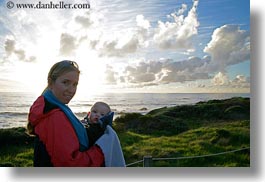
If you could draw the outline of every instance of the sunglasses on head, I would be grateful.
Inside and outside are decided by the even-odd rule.
[[[74,61],[68,60],[64,60],[60,62],[63,64],[69,64],[77,68],[78,70],[79,68],[78,64]]]

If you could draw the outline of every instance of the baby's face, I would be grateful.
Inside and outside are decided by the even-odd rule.
[[[95,123],[97,123],[99,119],[109,113],[110,111],[105,105],[101,104],[95,104],[91,109],[89,116],[89,118],[90,122]]]

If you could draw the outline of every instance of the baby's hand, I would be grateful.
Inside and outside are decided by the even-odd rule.
[[[111,112],[106,115],[100,118],[98,122],[101,126],[104,130],[108,124],[109,125],[112,126],[113,116],[114,116],[114,112]]]
[[[88,124],[87,120],[83,119],[82,121],[81,119],[81,123],[84,125],[87,125]]]

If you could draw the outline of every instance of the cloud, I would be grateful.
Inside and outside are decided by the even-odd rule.
[[[10,56],[15,50],[15,40],[8,38],[7,38],[5,42],[5,46],[4,46],[6,54],[8,55],[6,56]]]
[[[60,54],[65,55],[69,55],[73,54],[75,50],[77,47],[76,41],[75,37],[67,33],[63,33],[61,34],[60,43]]]
[[[100,36],[92,36],[86,35],[89,43],[89,47],[96,50],[100,56],[115,57],[122,57],[136,52],[140,50],[140,49],[149,48],[157,44],[159,48],[166,49],[175,49],[179,50],[188,49],[194,49],[192,44],[192,40],[193,36],[197,34],[197,28],[199,24],[196,13],[197,9],[198,1],[194,1],[193,5],[185,18],[183,14],[187,9],[187,5],[183,4],[177,13],[173,13],[168,16],[174,22],[166,22],[158,21],[157,28],[151,26],[150,21],[145,18],[143,14],[138,14],[135,19],[136,25],[135,27],[127,30],[123,28],[109,36],[103,31]],[[87,27],[94,23],[93,22],[90,17],[94,14],[90,13],[85,16],[76,16],[75,21],[83,25],[85,22]]]
[[[137,26],[142,28],[146,30],[148,30],[151,26],[149,21],[145,19],[143,15],[137,15],[136,18]]]
[[[95,22],[94,21],[91,17],[91,15],[90,11],[88,11],[82,15],[78,15],[74,18],[75,22],[79,24],[84,28],[88,28],[92,26]]]
[[[234,88],[250,88],[250,77],[246,77],[243,75],[236,75],[236,77],[230,81],[226,73],[219,72],[213,77],[212,82],[214,86],[220,86]]]
[[[187,7],[186,5],[182,5],[181,9],[176,13],[173,13],[167,17],[174,19],[173,20],[173,22],[166,22],[158,21],[158,28],[156,28],[155,33],[153,38],[155,43],[157,44],[159,48],[164,49],[174,49],[178,50],[189,49],[193,49],[192,41],[192,37],[197,34],[197,29],[199,25],[199,23],[197,19],[197,12],[196,14],[197,9],[198,1],[194,1],[193,5],[188,14],[185,18],[183,14],[185,12]]]
[[[238,75],[231,81],[231,85],[232,87],[241,88],[250,88],[250,77],[246,77],[243,75]]]
[[[148,20],[141,14],[136,15],[135,21],[137,25],[133,28],[128,28],[127,30],[123,28],[111,34],[111,36],[102,31],[100,36],[92,36],[87,35],[87,39],[89,43],[89,47],[96,50],[100,56],[115,57],[123,57],[141,50],[142,49],[157,46],[162,49],[189,50],[195,49],[192,44],[192,40],[193,36],[197,34],[197,29],[199,25],[197,18],[197,9],[198,1],[194,1],[193,5],[186,16],[182,15],[187,11],[187,4],[182,4],[181,8],[175,13],[168,15],[168,19],[169,18],[173,20],[172,22],[166,22],[158,21],[157,27],[152,27],[149,20]],[[89,27],[93,22],[91,19],[93,13],[89,13],[84,16],[76,16],[75,21],[83,25],[85,23],[85,27]]]
[[[213,77],[212,82],[214,85],[227,85],[229,83],[229,79],[228,79],[227,75],[221,72],[218,73]]]
[[[217,86],[225,86],[237,88],[249,88],[250,84],[250,79],[242,75],[238,75],[235,79],[230,80],[226,73],[220,71],[216,73],[214,72],[208,72],[207,67],[211,64],[211,60],[209,56],[206,56],[202,58],[196,57],[191,57],[185,60],[179,61],[175,61],[171,59],[152,60],[146,61],[144,60],[135,64],[128,64],[121,72],[115,72],[112,68],[110,76],[112,82],[120,82],[125,83],[128,85],[138,86],[141,87],[149,85],[167,84],[174,83],[183,83],[192,81],[211,80],[212,85]],[[198,82],[198,87],[204,88],[207,86],[204,84],[199,84]],[[211,73],[215,73],[214,77]]]
[[[216,29],[213,33],[211,41],[210,41],[204,49],[204,53],[205,52],[211,55],[211,64],[209,68],[212,71],[224,71],[227,66],[236,64],[250,59],[250,36],[249,31],[241,30],[240,29],[238,25],[225,25],[221,27]]]
[[[70,11],[66,13],[65,18],[55,18],[63,15],[58,11],[45,11],[43,16],[36,16],[39,18],[32,18],[33,12],[29,11],[17,11],[15,18],[21,21],[22,30],[26,30],[33,33],[29,35],[35,37],[36,44],[41,39],[36,39],[36,37],[41,37],[45,42],[46,38],[43,38],[43,30],[47,30],[44,25],[50,24],[51,29],[48,31],[57,30],[51,35],[61,35],[54,40],[59,41],[60,48],[53,46],[54,50],[59,50],[59,54],[63,56],[68,56],[74,54],[79,47],[81,43],[85,43],[88,49],[90,48],[95,50],[100,57],[106,56],[109,57],[123,57],[141,50],[147,48],[153,47],[153,36],[157,36],[154,33],[154,27],[151,26],[150,21],[145,18],[143,14],[139,14],[135,16],[135,23],[134,27],[128,27],[128,29],[124,29],[124,27],[110,34],[102,28],[104,24],[105,17],[100,17],[101,12],[97,10],[93,11],[88,11],[75,13],[75,12]],[[175,21],[171,23],[168,22],[164,23],[159,21],[161,25],[168,26],[166,32],[161,34],[160,28],[157,29],[162,37],[169,32],[168,39],[170,43],[174,39],[174,43],[171,45],[179,44],[181,48],[190,48],[191,37],[197,33],[197,27],[198,23],[196,15],[196,12],[197,0],[185,18],[183,14],[187,9],[187,5],[183,4],[177,13],[178,14],[171,14],[171,18]],[[176,39],[173,28],[179,24],[182,24],[178,28],[178,36]],[[45,15],[48,17],[55,17],[52,19],[44,19]],[[16,53],[19,54],[23,57],[23,51]],[[165,43],[161,38],[160,41],[161,45]],[[39,22],[44,22],[44,24],[40,24]],[[172,48],[170,45],[168,48]]]
[[[208,56],[202,59],[195,57],[190,57],[189,59],[177,62],[170,59],[162,60],[158,61],[156,60],[146,61],[142,61],[137,64],[133,65],[131,64],[126,66],[123,71],[119,73],[117,71],[116,75],[119,75],[120,81],[130,84],[139,84],[143,83],[148,84],[160,84],[171,83],[191,81],[203,79],[209,79],[210,77],[207,72],[202,72],[203,69],[199,69],[209,62]]]
[[[22,61],[33,61],[37,59],[32,53],[38,56],[38,60],[55,60],[52,58],[67,56],[76,56],[82,61],[92,53],[95,59],[107,61],[111,66],[107,66],[104,74],[106,84],[116,84],[123,83],[128,86],[139,87],[162,84],[189,83],[193,81],[198,81],[198,87],[207,87],[206,80],[216,86],[248,87],[250,78],[240,74],[231,79],[226,72],[228,67],[250,59],[250,38],[249,31],[241,30],[238,25],[224,25],[215,29],[210,40],[204,50],[207,56],[195,57],[199,55],[188,58],[178,54],[178,51],[187,51],[195,50],[193,38],[202,38],[196,36],[200,25],[197,15],[198,1],[194,0],[192,6],[182,4],[175,12],[168,15],[166,20],[162,19],[165,12],[172,12],[174,2],[146,2],[147,4],[141,5],[130,1],[123,3],[114,0],[111,5],[104,2],[95,2],[95,8],[88,11],[65,11],[51,10],[47,11],[25,10],[18,10],[12,11],[2,7],[0,14],[1,36],[2,46],[0,62],[17,60]],[[139,56],[147,56],[142,61],[138,63]],[[114,63],[121,63],[119,71]]]
[[[182,15],[187,9],[187,5],[186,4],[182,4],[180,9],[178,10],[177,15]]]
[[[99,18],[92,18],[95,17],[92,12],[88,12],[88,13],[80,15],[75,16],[74,21],[69,23],[69,28],[76,23],[80,24],[84,28],[86,28],[86,31],[76,30],[71,33],[66,33],[62,34],[61,39],[61,45],[60,54],[67,54],[71,53],[70,49],[77,49],[81,42],[86,42],[88,48],[95,50],[98,54],[99,57],[123,57],[129,54],[132,54],[136,52],[140,49],[148,46],[149,30],[151,28],[150,21],[146,20],[144,16],[140,14],[135,17],[135,22],[136,24],[134,28],[122,29],[118,31],[112,32],[110,35],[101,29],[102,24],[100,24]]]
[[[90,43],[90,47],[93,48],[98,51],[99,55],[99,56],[118,57],[122,57],[136,52],[139,48],[146,47],[148,44],[147,40],[148,36],[148,29],[150,28],[150,24],[148,20],[145,19],[143,15],[137,15],[136,18],[136,28],[132,30],[120,30],[120,32],[115,34],[115,33],[111,36],[102,35],[97,37],[97,39],[88,37]]]
[[[109,65],[107,65],[105,73],[105,83],[108,84],[116,84],[117,82],[117,75],[113,69],[113,67]]]
[[[172,82],[179,82],[192,81],[202,79],[209,79],[210,77],[208,72],[204,71],[203,67],[209,63],[209,61],[208,57],[203,58],[203,59],[196,57],[190,57],[189,59],[177,62],[172,60],[167,60],[164,64],[162,69],[166,70],[166,74],[163,78],[162,81],[167,83]]]
[[[149,36],[151,35],[150,30],[152,28],[150,22],[148,20],[147,21],[143,15],[137,15],[136,18],[137,27],[136,31],[135,36],[137,36],[140,44],[140,47],[145,47],[149,46]]]
[[[12,37],[6,37],[4,45],[5,55],[4,57],[4,61],[11,61],[11,62],[16,60],[21,61],[28,62],[32,62],[36,61],[36,57],[34,56],[28,56],[25,50],[21,48],[18,47],[14,38]]]
[[[161,72],[162,68],[162,63],[160,62],[155,61],[151,61],[147,63],[145,62],[141,62],[137,65],[133,66],[128,65],[123,72],[125,74],[121,77],[123,77],[123,80],[125,80],[129,83],[133,83],[152,82],[156,82],[159,78],[159,73]]]
[[[99,55],[102,56],[106,56],[113,57],[111,56],[121,57],[130,53],[132,53],[136,52],[137,48],[138,48],[139,42],[138,38],[133,35],[129,33],[127,33],[124,37],[124,35],[119,38],[111,39],[113,40],[99,40],[97,43],[96,49],[99,51]],[[95,41],[94,41],[92,45],[95,44]]]
[[[2,25],[0,32],[0,40],[3,46],[2,47],[0,60],[3,60],[3,62],[13,62],[17,60],[27,62],[36,62],[41,60],[45,60],[48,56],[56,56],[54,53],[55,51],[58,56],[58,51],[57,53],[59,43],[58,35],[60,35],[60,27],[64,18],[67,18],[66,13],[64,14],[63,18],[59,18],[60,11],[38,11],[31,9],[15,9],[9,10],[5,6],[1,7],[0,16],[1,25]]]
[[[212,61],[209,56],[206,56],[202,58],[196,57],[191,57],[185,60],[179,61],[175,61],[171,59],[150,60],[148,61],[144,60],[135,64],[130,63],[117,73],[113,70],[112,75],[116,75],[115,76],[116,82],[120,81],[121,82],[127,84],[127,86],[140,87],[154,85],[168,84],[175,83],[190,83],[193,81],[199,81],[197,84],[198,88],[205,88],[211,85],[216,87],[245,88],[250,88],[250,78],[243,75],[237,75],[234,79],[230,80],[226,72],[209,72],[208,68]],[[201,83],[202,79],[208,82],[207,84]],[[110,77],[114,78],[113,76]]]

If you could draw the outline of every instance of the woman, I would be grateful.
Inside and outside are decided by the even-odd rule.
[[[79,79],[80,72],[77,63],[72,61],[68,61],[64,60],[53,65],[48,74],[48,84],[42,95],[34,102],[30,109],[28,127],[29,133],[36,135],[36,141],[34,151],[34,166],[100,166],[104,165],[104,155],[99,145],[94,145],[88,149],[88,142],[86,130],[67,105],[73,97],[75,95]],[[102,137],[104,141],[108,137]]]

